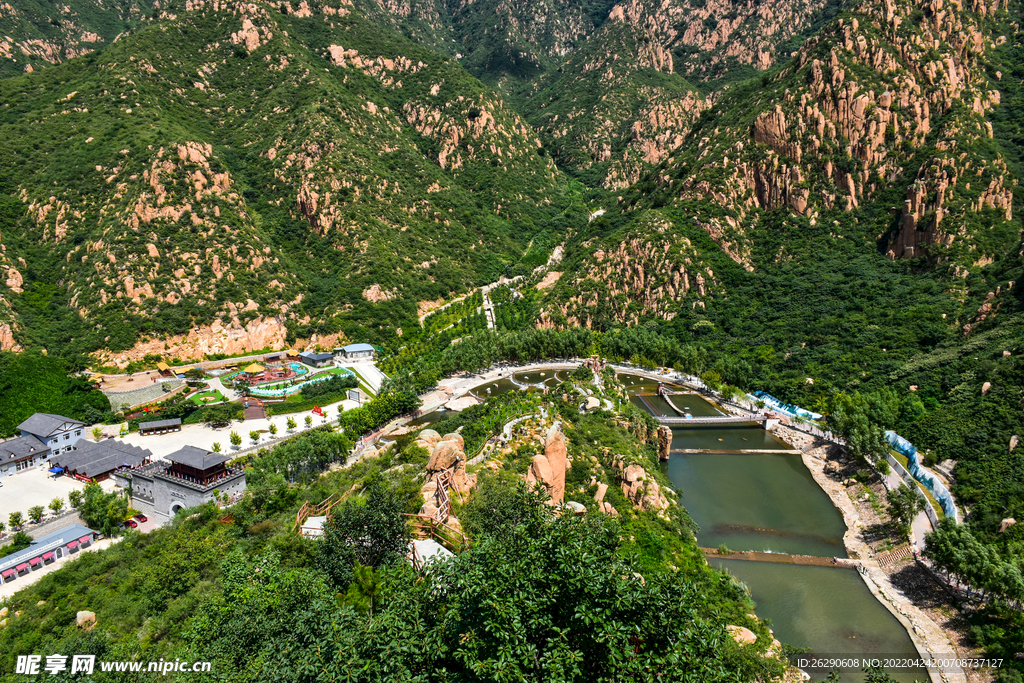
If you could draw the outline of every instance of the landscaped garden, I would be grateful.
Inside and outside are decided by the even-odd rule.
[[[199,406],[212,405],[218,403],[224,402],[226,399],[222,393],[218,390],[210,390],[197,393],[188,399]]]

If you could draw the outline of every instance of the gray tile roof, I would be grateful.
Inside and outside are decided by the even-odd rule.
[[[165,457],[169,461],[199,470],[206,470],[228,461],[229,457],[203,449],[192,446],[186,446],[181,449]]]
[[[333,353],[327,353],[303,352],[298,355],[302,358],[310,359],[316,361],[333,360]]]
[[[354,343],[344,347],[344,351],[347,353],[364,352],[370,351],[371,352],[375,350],[373,346],[369,344],[363,343]]]
[[[47,454],[51,451],[46,444],[34,436],[29,435],[20,437],[6,441],[0,443],[0,464],[2,464],[34,455],[35,454]]]
[[[167,427],[172,426],[181,426],[181,418],[175,418],[169,419],[147,422],[138,424],[140,429],[150,429]]]
[[[142,448],[117,440],[109,439],[98,442],[82,440],[77,443],[74,450],[50,457],[50,464],[59,466],[70,472],[76,473],[92,478],[113,470],[124,465],[135,467],[153,455],[149,449]]]
[[[61,427],[67,423],[72,423],[68,426],[84,426],[84,423],[63,416],[43,413],[36,413],[18,425],[18,429],[34,435],[46,437],[58,431]]]

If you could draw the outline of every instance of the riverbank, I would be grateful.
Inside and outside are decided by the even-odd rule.
[[[968,650],[954,618],[933,607],[920,606],[893,582],[893,574],[920,572],[919,568],[910,569],[913,561],[883,569],[878,563],[876,553],[866,533],[879,527],[881,520],[870,504],[870,495],[859,485],[849,488],[835,473],[846,469],[852,464],[844,460],[844,449],[822,439],[807,434],[785,425],[776,425],[770,430],[779,438],[802,452],[802,459],[814,479],[841,513],[847,528],[843,541],[849,557],[859,560],[865,570],[860,574],[871,592],[902,624],[922,657],[948,658],[954,654],[958,657],[978,656],[975,652]],[[979,672],[953,668],[945,671],[929,670],[932,683],[981,683],[991,678]],[[906,580],[900,585],[906,588]]]

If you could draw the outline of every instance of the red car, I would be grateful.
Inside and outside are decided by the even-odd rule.
[[[138,523],[133,519],[129,519],[124,523],[129,527],[134,528],[138,528]]]
[[[148,519],[145,515],[141,514],[138,514],[134,516],[135,520],[140,523],[144,523],[148,521]]]

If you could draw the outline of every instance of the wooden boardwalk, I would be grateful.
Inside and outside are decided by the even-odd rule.
[[[754,551],[744,552],[734,551],[724,554],[719,553],[718,549],[708,548],[700,548],[706,556],[722,559],[752,561],[799,565],[816,566],[847,569],[853,569],[858,566],[859,561],[847,558],[838,558],[758,552]]]

